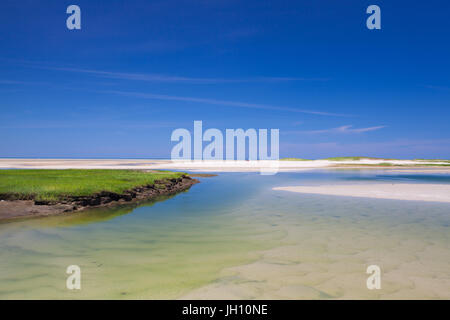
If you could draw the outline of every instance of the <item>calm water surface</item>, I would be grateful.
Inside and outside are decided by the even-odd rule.
[[[255,173],[224,173],[212,178],[204,178],[187,192],[156,202],[110,209],[93,210],[81,213],[0,224],[0,299],[24,298],[61,299],[133,299],[214,298],[239,299],[268,298],[272,299],[385,298],[450,298],[450,204],[441,203],[357,198],[300,194],[271,190],[278,186],[331,184],[401,183],[450,183],[450,175],[424,174],[390,174],[385,171],[344,170],[328,171],[323,170],[262,176]],[[70,265],[79,265],[82,273],[82,289],[77,291],[66,290],[66,268]],[[373,263],[382,268],[382,290],[366,289],[366,268]]]

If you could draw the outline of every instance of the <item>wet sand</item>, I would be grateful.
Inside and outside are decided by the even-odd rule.
[[[264,195],[265,200],[275,196],[278,201],[277,209],[261,204],[261,210],[274,211],[268,218],[273,230],[283,230],[285,235],[277,246],[259,252],[259,257],[250,263],[223,269],[216,281],[182,295],[180,299],[338,299],[450,299],[449,254],[448,215],[439,208],[447,208],[449,203],[435,202],[417,202],[360,198],[326,197],[284,192]],[[373,264],[381,266],[381,290],[368,290],[366,286],[366,268]],[[254,221],[261,221],[260,212],[254,214]]]
[[[357,197],[401,200],[427,201],[436,202],[445,202],[450,203],[450,184],[407,184],[403,183],[399,184],[389,184],[371,183],[373,184],[361,185],[333,185],[311,186],[302,186],[280,187],[273,188],[273,190],[296,192],[299,193],[328,195],[338,196]]]
[[[312,226],[285,226],[288,232],[284,240],[293,243],[260,252],[260,258],[251,263],[222,270],[220,277],[213,283],[192,291],[180,297],[180,299],[331,299],[448,299],[450,283],[445,265],[448,260],[448,252],[442,243],[424,242],[410,238],[403,232],[389,235],[389,231],[399,231],[397,227],[385,231],[355,230],[355,226],[336,224],[334,230],[317,228],[310,230]],[[366,268],[372,264],[380,265],[382,272],[382,290],[368,290],[365,285],[367,277]]]

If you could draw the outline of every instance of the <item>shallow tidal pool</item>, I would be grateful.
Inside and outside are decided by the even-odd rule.
[[[381,170],[317,170],[262,176],[256,173],[222,173],[212,178],[200,178],[201,182],[186,192],[154,202],[111,209],[99,209],[72,214],[4,223],[0,224],[0,299],[282,299],[450,299],[450,204],[429,202],[373,199],[301,194],[271,190],[279,186],[301,185],[377,183],[450,183],[450,175],[412,174],[391,174]],[[81,270],[81,290],[67,290],[66,285],[66,267],[77,264]],[[366,267],[377,264],[381,269],[381,290],[369,290],[366,286]]]

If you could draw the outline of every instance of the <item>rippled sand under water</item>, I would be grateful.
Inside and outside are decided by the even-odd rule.
[[[341,299],[450,298],[450,204],[441,203],[338,197],[319,195],[294,194],[271,190],[274,186],[341,182],[364,176],[364,184],[375,174],[351,171],[342,173],[319,172],[315,173],[285,173],[270,177],[253,174],[222,174],[218,177],[205,179],[189,191],[164,201],[135,208],[126,207],[114,210],[100,210],[74,215],[31,220],[0,225],[0,299],[20,298],[95,299],[109,298],[156,299],[192,298],[197,299]],[[80,265],[82,272],[82,290],[67,291],[65,268],[72,264]],[[366,285],[366,267],[372,264],[381,266],[381,290],[367,290]],[[373,176],[373,184],[380,180]]]
[[[261,252],[258,259],[248,264],[223,269],[220,276],[216,282],[189,293],[181,298],[198,299],[206,298],[225,299],[316,299],[329,298],[352,299],[443,299],[450,299],[450,261],[448,228],[419,225],[412,221],[398,221],[392,224],[382,221],[383,217],[369,217],[365,219],[341,216],[335,209],[335,217],[318,217],[313,214],[301,218],[284,216],[271,220],[286,232],[285,244]],[[366,286],[366,268],[371,264],[380,265],[382,272],[382,290],[368,290]],[[393,208],[385,214],[403,214]]]

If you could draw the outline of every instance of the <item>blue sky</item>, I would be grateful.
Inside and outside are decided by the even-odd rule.
[[[0,157],[170,157],[170,134],[176,128],[192,129],[194,120],[202,120],[205,128],[280,128],[280,156],[295,156],[307,158],[353,155],[405,158],[450,158],[450,4],[446,1],[352,1],[263,1],[205,0],[189,1],[115,0],[31,1],[1,0],[0,12]],[[82,16],[82,30],[67,30],[66,25],[66,7],[72,4],[80,5]],[[382,30],[366,29],[366,7],[375,3],[381,8]]]

